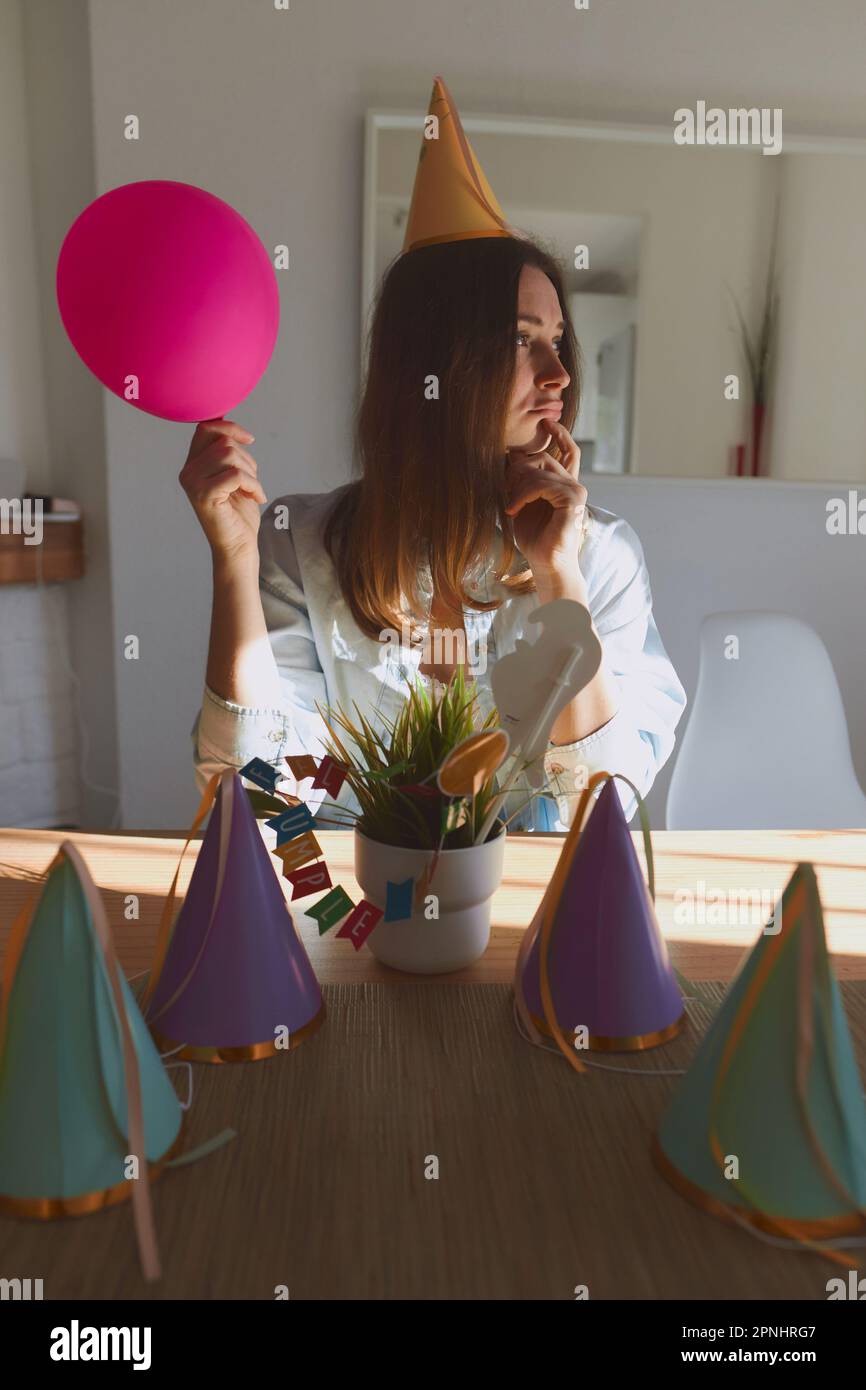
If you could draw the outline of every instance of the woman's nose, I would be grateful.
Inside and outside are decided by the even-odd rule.
[[[554,353],[535,378],[539,388],[556,389],[563,389],[570,383],[570,377],[561,361]]]

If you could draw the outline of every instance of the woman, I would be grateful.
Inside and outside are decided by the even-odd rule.
[[[248,446],[254,437],[232,421],[216,420],[198,425],[180,478],[213,550],[213,611],[204,700],[192,731],[198,786],[222,765],[240,766],[256,755],[281,767],[284,755],[325,752],[316,701],[354,713],[353,700],[376,728],[397,716],[411,681],[446,682],[458,661],[470,660],[481,718],[494,707],[489,670],[523,635],[534,641],[533,609],[556,596],[576,599],[588,608],[604,654],[597,676],[556,716],[545,764],[552,792],[528,801],[526,788],[511,794],[505,812],[511,829],[568,830],[577,802],[576,779],[601,768],[626,774],[644,795],[671,752],[686,696],[659,638],[640,541],[626,521],[588,504],[571,431],[579,405],[579,353],[556,261],[529,239],[467,239],[420,247],[394,261],[383,280],[371,330],[368,371],[357,421],[358,480],[327,494],[295,494],[277,499],[259,519],[265,499]],[[288,788],[324,817],[348,820],[321,791],[290,782]],[[633,816],[637,801],[625,783],[616,782],[627,817]],[[337,803],[359,809],[345,783]]]

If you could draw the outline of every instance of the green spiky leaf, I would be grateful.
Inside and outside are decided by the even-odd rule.
[[[251,805],[254,814],[257,819],[261,819],[284,813],[291,808],[290,804],[283,800],[257,789],[245,787],[244,789]]]

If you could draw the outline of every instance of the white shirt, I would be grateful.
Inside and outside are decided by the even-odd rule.
[[[301,798],[326,829],[329,807],[342,822],[361,808],[346,781],[334,803],[323,789],[311,790],[309,779],[296,784],[282,758],[307,753],[318,759],[327,751],[322,738],[328,733],[315,705],[339,707],[354,719],[354,700],[374,728],[382,732],[383,718],[393,722],[406,700],[408,681],[439,685],[417,670],[424,657],[420,647],[369,638],[358,628],[340,591],[334,568],[320,538],[319,527],[342,488],[329,493],[287,495],[272,502],[262,517],[259,536],[261,597],[269,638],[279,672],[283,701],[281,709],[242,706],[219,696],[205,684],[202,705],[191,732],[197,784],[202,791],[212,773],[225,766],[239,767],[258,756],[291,779],[280,787]],[[616,715],[599,730],[571,744],[551,745],[544,761],[551,792],[534,796],[526,781],[518,782],[501,813],[512,830],[568,831],[579,799],[574,774],[583,766],[589,775],[598,770],[624,773],[645,796],[674,747],[676,726],[686,705],[686,695],[665,651],[653,617],[650,583],[640,541],[629,523],[609,511],[587,505],[588,531],[580,551],[580,570],[587,586],[588,604],[620,700]],[[498,526],[496,553],[469,577],[468,592],[486,599],[506,595],[500,608],[492,611],[463,610],[469,657],[484,652],[487,670],[470,667],[478,699],[478,727],[495,706],[489,674],[497,658],[513,651],[520,636],[535,641],[541,628],[528,620],[540,603],[537,594],[514,595],[492,577],[502,540]],[[615,781],[628,821],[638,804],[626,782]],[[428,605],[432,590],[426,565],[418,577]],[[288,508],[288,528],[276,529],[276,508]],[[511,763],[509,759],[498,774],[503,779]]]

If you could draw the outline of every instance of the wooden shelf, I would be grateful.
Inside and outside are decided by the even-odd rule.
[[[41,545],[26,544],[27,536],[14,534],[0,534],[0,584],[13,584],[66,581],[81,578],[84,574],[83,521],[79,519],[59,520],[46,513],[43,517],[43,536]]]

